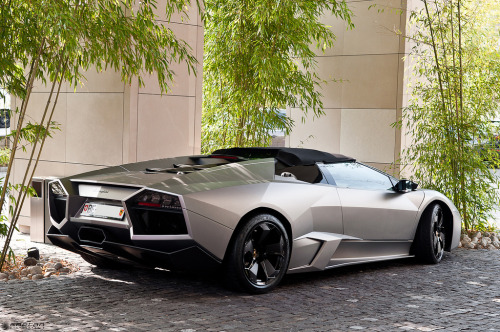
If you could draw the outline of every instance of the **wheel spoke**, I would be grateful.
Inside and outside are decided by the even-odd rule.
[[[436,210],[432,217],[432,239],[434,256],[439,260],[443,254],[444,242],[443,235],[444,237],[443,228],[443,214],[441,210]]]
[[[259,267],[259,263],[258,265],[255,260],[254,260],[248,268],[246,268],[247,274],[248,277],[251,282],[256,283],[257,283],[257,276]]]
[[[439,258],[442,256],[443,252],[444,244],[443,233],[439,232],[435,232],[433,238],[433,243],[434,253],[435,257]]]
[[[437,226],[438,230],[442,230],[443,224],[443,216],[442,212],[439,212],[437,216]]]
[[[258,245],[263,245],[264,243],[264,242],[269,235],[271,231],[271,230],[267,224],[266,223],[262,223],[259,227],[260,228],[256,228],[256,231],[258,231],[257,238],[255,238],[257,246]]]
[[[283,246],[283,242],[281,238],[281,242],[277,243],[270,244],[266,246],[265,251],[267,255],[282,256]]]
[[[245,267],[248,268],[252,265],[255,259],[254,247],[253,244],[252,240],[248,239],[244,246],[243,255],[243,262]]]
[[[272,265],[270,261],[266,259],[267,260],[262,261],[261,264],[264,271],[267,277],[267,279],[274,279],[276,275],[279,270],[276,270],[274,266]]]
[[[248,240],[245,244],[244,249],[244,255],[248,254],[246,253],[251,253],[253,256],[254,248],[252,240]]]

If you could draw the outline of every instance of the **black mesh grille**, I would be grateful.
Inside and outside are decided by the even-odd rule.
[[[136,208],[138,207],[129,209],[130,218],[133,225],[133,232],[137,235],[179,235],[188,233],[184,217],[182,211],[168,211],[157,209]]]
[[[50,214],[53,220],[58,223],[61,223],[65,216],[66,210],[66,208],[67,196],[60,196],[50,193],[49,196],[49,208]]]

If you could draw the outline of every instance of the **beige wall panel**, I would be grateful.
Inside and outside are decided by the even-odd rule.
[[[401,107],[403,108],[408,106],[412,98],[412,90],[411,86],[416,82],[416,77],[413,75],[411,75],[412,69],[416,63],[416,59],[411,56],[407,56],[403,64],[404,74],[401,79],[402,80],[401,103]],[[405,149],[412,142],[412,138],[411,134],[407,134],[408,128],[404,125],[402,129],[401,142],[401,150]],[[408,43],[405,45],[409,47]]]
[[[196,77],[193,72],[189,73],[188,68],[185,62],[179,64],[175,63],[171,63],[171,68],[175,74],[174,82],[169,84],[171,90],[168,95],[194,96],[195,94]],[[169,27],[175,34],[179,38],[187,42],[191,46],[193,55],[196,55],[199,62],[202,62],[203,56],[197,56],[198,39],[198,32],[199,28],[196,26],[176,24],[170,24]],[[145,75],[144,80],[145,86],[140,88],[139,93],[157,94],[161,93],[156,75]],[[203,50],[203,45],[201,45],[201,50]],[[200,74],[201,76],[201,70],[199,70]]]
[[[197,66],[197,71],[195,97],[195,101],[196,105],[195,107],[194,130],[194,140],[195,144],[193,150],[193,154],[199,154],[201,150],[201,129],[202,107],[202,100],[203,94],[202,90],[203,78],[203,66],[204,38],[204,31],[203,27],[198,27],[197,34],[197,40],[196,55],[199,62]]]
[[[86,172],[88,172],[104,168],[105,166],[94,165],[76,164],[69,163],[65,163],[64,166],[65,166],[64,171],[64,176],[69,176]]]
[[[124,143],[123,147],[128,151],[124,151],[124,162],[128,163],[137,161],[137,143],[138,109],[139,89],[138,78],[133,79],[131,84],[126,90],[124,97],[125,101],[124,106]],[[129,107],[127,110],[127,103]]]
[[[61,130],[56,130],[52,132],[52,138],[47,136],[41,156],[41,160],[60,161],[65,161],[65,148],[66,140],[65,136],[66,122],[66,94],[62,92],[59,96],[52,120],[58,123]],[[49,93],[32,93],[30,99],[27,110],[24,123],[33,122],[40,123],[45,109]],[[20,150],[16,153],[16,158],[28,158],[31,153],[31,146],[27,146],[27,152]],[[44,122],[48,121],[49,114],[48,113]],[[52,101],[56,98],[53,95]],[[15,128],[12,125],[11,128]]]
[[[188,99],[188,105],[186,111],[188,111],[187,137],[187,144],[186,151],[189,151],[189,154],[195,154],[195,146],[199,144],[195,139],[198,126],[194,123],[197,117],[196,102],[196,98],[193,97]]]
[[[390,163],[377,163],[365,162],[365,164],[376,168],[382,171],[392,175],[398,177],[398,175],[396,171],[395,172],[394,164]]]
[[[131,148],[131,141],[132,141],[130,129],[131,125],[131,114],[135,108],[137,104],[137,94],[135,94],[135,99],[132,93],[132,84],[136,82],[138,78],[134,77],[130,84],[125,85],[124,89],[123,108],[123,142],[122,146],[123,160],[124,163],[129,161],[131,158],[130,152]],[[135,102],[134,106],[131,104]]]
[[[350,56],[342,57],[342,67],[341,77],[348,81],[342,83],[342,108],[397,108],[397,87],[399,54],[392,54],[390,55],[376,55]]]
[[[66,81],[67,89],[68,93],[77,92],[82,92],[86,93],[90,92],[109,93],[121,93],[124,91],[124,87],[125,83],[121,81],[121,74],[111,69],[109,69],[106,71],[99,72],[94,69],[90,69],[90,70],[83,72],[84,78],[82,78],[82,82],[76,88],[76,90],[72,87]]]
[[[407,54],[404,62],[402,67],[404,68],[404,75],[400,77],[402,81],[401,102],[401,107],[403,108],[408,106],[412,98],[412,90],[411,86],[416,82],[415,76],[411,74],[412,70],[416,63],[416,59],[414,57]],[[407,127],[404,124],[401,130],[401,137],[400,148],[397,154],[400,154],[412,144],[413,138]],[[406,53],[409,53],[415,44],[412,40],[406,40],[404,44]],[[402,167],[402,176],[406,177],[410,177],[412,175],[413,171],[407,167]],[[421,8],[417,8],[421,6],[420,1],[408,1],[408,7],[412,8],[423,9]],[[410,28],[410,34],[414,33],[413,32],[414,28]]]
[[[197,27],[197,29],[196,34],[197,32],[196,41],[196,56],[199,62],[197,66],[202,68],[204,51],[204,29],[202,25],[201,27]]]
[[[400,38],[396,33],[395,29],[400,29],[401,4],[401,0],[380,0],[376,1],[367,1],[353,2],[348,5],[354,14],[352,18],[355,28],[346,32],[344,37],[343,50],[345,55],[374,54],[382,54],[397,53],[399,50],[399,44]],[[369,9],[372,5],[376,6]]]
[[[29,234],[30,232],[30,226],[31,220],[29,217],[20,215],[18,221],[17,225],[20,232],[23,233]],[[27,246],[26,249],[28,249]]]
[[[123,114],[123,94],[119,93],[87,93],[83,94],[68,94],[67,127],[66,137],[67,141],[66,146],[66,161],[74,163],[105,165],[112,165],[121,164],[123,160],[122,156]]]
[[[169,82],[169,90],[168,95],[185,96],[195,96],[196,86],[196,77],[192,71],[190,75],[187,66],[184,62],[180,64],[175,63],[171,65],[171,69],[174,71],[175,76],[173,82]],[[161,93],[157,77],[154,73],[153,75],[146,75],[143,77],[144,81],[144,86],[139,88],[139,93],[144,94],[151,94],[160,95]]]
[[[189,136],[193,138],[191,139],[190,148],[193,154],[201,154],[201,122],[202,114],[201,110],[202,94],[200,93],[195,97],[190,100],[190,108],[193,107],[193,112],[190,116],[191,125],[189,130],[190,130]],[[201,83],[200,88],[201,90]]]
[[[313,119],[312,115],[309,115],[306,122],[302,124],[302,111],[299,109],[291,109],[289,112],[289,116],[295,121],[295,125],[289,139],[289,146],[294,147],[311,148],[338,154],[340,150],[340,136],[341,110],[337,109],[327,109],[323,110],[327,113],[319,118]]]
[[[325,50],[325,53],[320,49],[316,48],[315,43],[313,46],[313,50],[316,55],[321,56],[325,56],[340,55],[344,53],[343,47],[344,43],[344,39],[347,33],[347,27],[345,22],[334,17],[330,15],[326,15],[320,18],[320,22],[328,26],[329,30],[333,32],[336,37],[334,42],[334,46]]]
[[[343,63],[343,57],[334,56],[330,57],[317,57],[318,67],[317,72],[322,80],[328,81],[319,90],[322,95],[323,107],[326,109],[341,108],[342,104],[342,91],[343,85],[348,84],[347,82],[341,83],[337,81],[344,79],[342,67]]]
[[[35,80],[33,84],[33,88],[32,92],[50,92],[52,88],[52,82],[47,82],[49,83],[45,84],[40,80]],[[67,91],[67,86],[68,85],[63,82],[61,86],[60,92],[63,93]],[[57,84],[54,88],[54,92],[57,92],[58,87]]]
[[[138,161],[161,158],[180,155],[189,155],[193,153],[193,146],[189,146],[188,142],[192,142],[194,133],[194,124],[189,120],[193,118],[195,104],[194,98],[190,97],[146,95],[139,95],[138,138],[138,146],[137,157]]]
[[[43,177],[47,176],[60,177],[64,176],[64,167],[65,169],[64,163],[57,162],[43,161],[39,161],[35,177]],[[23,159],[16,159],[16,161],[14,164],[14,179],[15,183],[21,183],[29,160]]]
[[[396,109],[343,109],[341,115],[341,124],[340,153],[353,157],[362,162],[385,163],[389,163],[394,162],[395,134],[395,130],[390,125],[396,121]]]
[[[195,105],[194,123],[192,124],[194,133],[194,137],[193,154],[200,154],[201,152],[201,125],[202,113],[201,108],[202,100],[202,96],[201,91],[195,98]]]
[[[398,69],[398,79],[397,83],[398,87],[397,94],[397,120],[401,119],[402,115],[402,110],[406,105],[404,102],[404,95],[406,88],[405,78],[406,68],[405,60],[406,43],[404,38],[401,38],[400,41],[399,58]],[[397,127],[395,132],[396,136],[395,144],[394,159],[398,164],[395,166],[394,173],[399,176],[400,165],[399,165],[401,156],[402,142],[402,137],[405,131]],[[407,13],[403,12],[400,16],[400,25],[402,31],[406,31],[405,26],[407,18]],[[410,77],[412,75],[409,73]]]

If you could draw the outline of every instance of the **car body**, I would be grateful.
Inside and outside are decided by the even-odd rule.
[[[399,181],[391,176],[346,156],[307,149],[289,148],[233,148],[218,150],[209,155],[170,158],[123,165],[55,180],[49,183],[49,208],[52,225],[47,235],[54,244],[80,254],[89,262],[104,266],[125,263],[146,265],[174,270],[202,270],[222,267],[230,284],[253,293],[263,293],[275,288],[285,273],[316,271],[352,264],[416,256],[428,263],[439,263],[445,250],[449,251],[458,245],[461,226],[459,213],[450,200],[436,191],[416,189],[416,185],[406,180]]]

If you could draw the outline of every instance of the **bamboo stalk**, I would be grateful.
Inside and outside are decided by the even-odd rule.
[[[12,167],[15,156],[16,151],[19,140],[20,133],[22,128],[27,107],[33,86],[34,81],[39,64],[41,54],[42,54],[46,39],[44,38],[41,43],[36,57],[32,61],[29,74],[29,79],[27,83],[27,88],[26,95],[22,102],[21,109],[18,121],[17,129],[15,138],[14,138],[12,150],[6,174],[4,178],[4,185],[2,189],[0,200],[0,208],[2,208],[5,201],[5,197],[9,179],[12,171]],[[6,241],[0,257],[0,271],[2,270],[3,266],[9,246],[11,236],[13,232],[12,221],[11,223]]]

